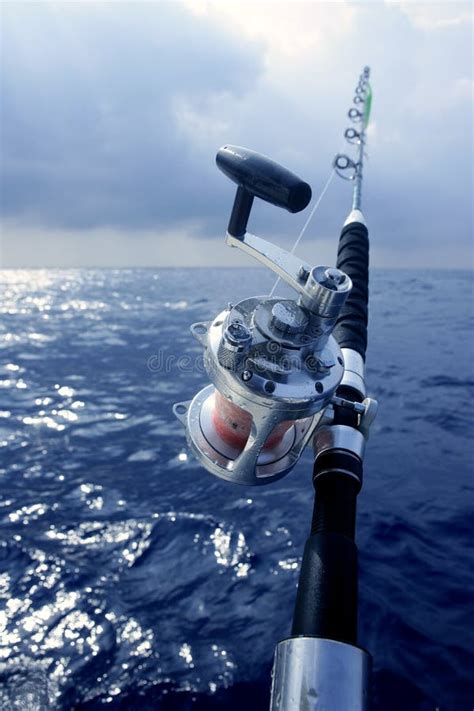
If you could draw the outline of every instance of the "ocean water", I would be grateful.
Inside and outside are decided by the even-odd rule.
[[[188,455],[183,430],[170,412],[173,402],[189,398],[207,382],[203,371],[188,364],[201,353],[188,328],[191,322],[212,317],[229,301],[267,291],[272,277],[261,270],[12,270],[2,272],[0,344],[0,708],[36,710],[149,709],[266,709],[274,644],[289,633],[302,550],[309,529],[313,499],[309,451],[287,478],[265,488],[239,488],[210,476]],[[367,368],[369,391],[381,403],[366,455],[364,488],[359,496],[357,538],[360,556],[360,643],[374,655],[373,708],[378,711],[470,711],[474,708],[472,595],[474,587],[473,544],[473,405],[472,274],[468,272],[373,271],[371,284],[370,335]]]

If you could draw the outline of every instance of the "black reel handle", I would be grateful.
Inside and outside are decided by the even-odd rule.
[[[226,145],[218,151],[216,158],[217,165],[223,173],[238,185],[228,229],[229,234],[235,237],[241,237],[245,234],[254,196],[274,205],[285,209],[292,213],[296,213],[302,210],[309,204],[312,194],[310,185],[282,166],[265,156],[245,148],[231,145]]]

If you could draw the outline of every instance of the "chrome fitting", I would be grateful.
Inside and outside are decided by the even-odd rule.
[[[314,437],[313,444],[315,460],[325,452],[329,450],[347,451],[355,455],[362,461],[365,449],[365,438],[361,432],[353,427],[346,425],[334,425],[324,426],[317,429]]]
[[[274,661],[270,711],[339,711],[367,711],[369,704],[369,682],[371,663],[370,655],[364,650],[355,646],[333,640],[310,637],[297,637],[284,640],[277,645]]]
[[[341,386],[346,386],[351,388],[360,394],[364,399],[366,395],[365,381],[364,377],[365,371],[365,365],[362,356],[355,350],[348,348],[342,348],[341,350],[344,361],[344,374],[341,382]]]
[[[330,319],[336,319],[344,303],[352,288],[352,281],[345,273],[337,269],[323,266],[319,266],[312,269],[307,279],[303,293],[301,296],[301,302],[304,307],[321,318]]]

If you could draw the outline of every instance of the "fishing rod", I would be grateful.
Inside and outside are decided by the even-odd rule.
[[[338,175],[354,182],[352,208],[340,235],[336,267],[314,266],[246,229],[255,197],[297,214],[311,202],[311,188],[305,181],[267,157],[245,148],[227,145],[219,150],[215,161],[224,174],[238,185],[226,234],[226,244],[243,251],[274,272],[297,293],[293,299],[270,295],[251,297],[225,307],[212,321],[195,323],[190,330],[204,349],[204,362],[211,384],[199,391],[192,400],[175,404],[173,411],[184,426],[191,450],[207,471],[230,482],[247,485],[267,485],[292,471],[310,440],[314,450],[313,482],[315,499],[310,536],[305,545],[290,637],[277,644],[272,677],[271,711],[362,711],[367,708],[370,655],[357,645],[357,548],[355,542],[356,499],[362,485],[362,464],[366,440],[378,404],[366,396],[364,369],[367,335],[369,241],[367,227],[361,208],[365,138],[370,112],[369,67],[363,69],[349,117],[359,127],[347,129],[345,137],[357,150],[356,159],[337,153],[332,167]]]

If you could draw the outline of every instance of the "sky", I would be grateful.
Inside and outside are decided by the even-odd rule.
[[[316,200],[331,173],[333,154],[346,148],[342,133],[351,124],[347,116],[362,67],[370,65],[373,101],[364,178],[363,209],[371,235],[371,262],[376,267],[473,268],[473,157],[473,5],[469,2],[386,2],[236,1],[32,2],[2,0],[0,98],[1,202],[0,267],[153,266],[252,265],[252,259],[225,245],[224,236],[236,187],[215,166],[216,149],[227,143],[245,146],[272,157],[310,183]],[[297,251],[312,264],[334,264],[341,225],[349,212],[351,183],[334,178]],[[249,230],[290,249],[311,208],[295,216],[257,199],[249,224]]]

